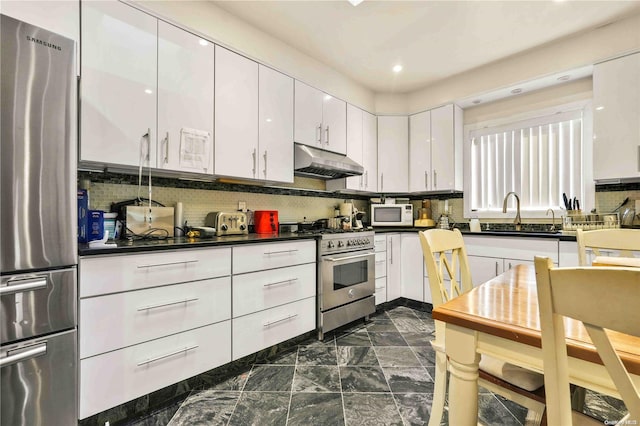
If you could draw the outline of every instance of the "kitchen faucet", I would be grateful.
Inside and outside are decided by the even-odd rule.
[[[553,209],[552,208],[548,208],[550,209],[547,209],[546,214],[548,217],[548,213],[551,212],[552,216],[552,225],[550,229],[550,232],[555,232],[556,228],[555,227],[555,214]]]
[[[515,192],[512,191],[507,193],[503,201],[503,213],[507,213],[507,202],[510,195],[513,195],[516,199],[516,206],[517,210],[514,222],[516,231],[521,231],[521,227],[520,204],[520,200],[518,196]]]

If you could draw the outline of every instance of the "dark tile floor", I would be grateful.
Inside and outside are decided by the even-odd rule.
[[[434,354],[429,342],[434,325],[429,313],[401,306],[372,316],[366,325],[362,320],[328,337],[322,342],[313,340],[266,363],[252,365],[250,370],[206,390],[194,391],[182,402],[166,408],[144,419],[129,423],[136,426],[229,425],[306,425],[424,425],[428,423],[433,394]],[[525,425],[526,409],[481,388],[479,407],[481,423],[489,425]],[[620,401],[588,392],[586,413],[603,420],[620,419],[625,407]],[[448,425],[446,411],[442,424]]]

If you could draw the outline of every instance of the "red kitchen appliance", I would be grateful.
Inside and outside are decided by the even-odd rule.
[[[254,213],[254,222],[255,232],[259,234],[273,233],[279,231],[278,210],[256,210]]]

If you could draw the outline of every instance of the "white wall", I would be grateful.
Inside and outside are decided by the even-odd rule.
[[[332,68],[318,61],[239,19],[211,3],[206,1],[150,1],[138,0],[131,3],[171,22],[200,33],[207,38],[313,86],[370,112],[374,112],[374,93],[370,90],[336,71]]]
[[[567,71],[613,58],[631,52],[640,50],[640,13],[609,25],[566,38],[478,68],[474,70],[453,76],[437,84],[409,94],[407,104],[409,113],[417,112],[457,100],[489,92],[502,87],[507,87],[559,72]],[[377,102],[378,96],[376,96],[376,107],[385,108],[384,102]]]

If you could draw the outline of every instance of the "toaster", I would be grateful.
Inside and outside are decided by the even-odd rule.
[[[279,231],[278,210],[256,210],[254,213],[254,222],[255,232],[259,234],[272,233],[276,233]]]
[[[248,234],[248,226],[246,213],[240,212],[209,212],[205,219],[205,226],[210,227],[214,227],[216,230],[216,236],[237,235]]]

